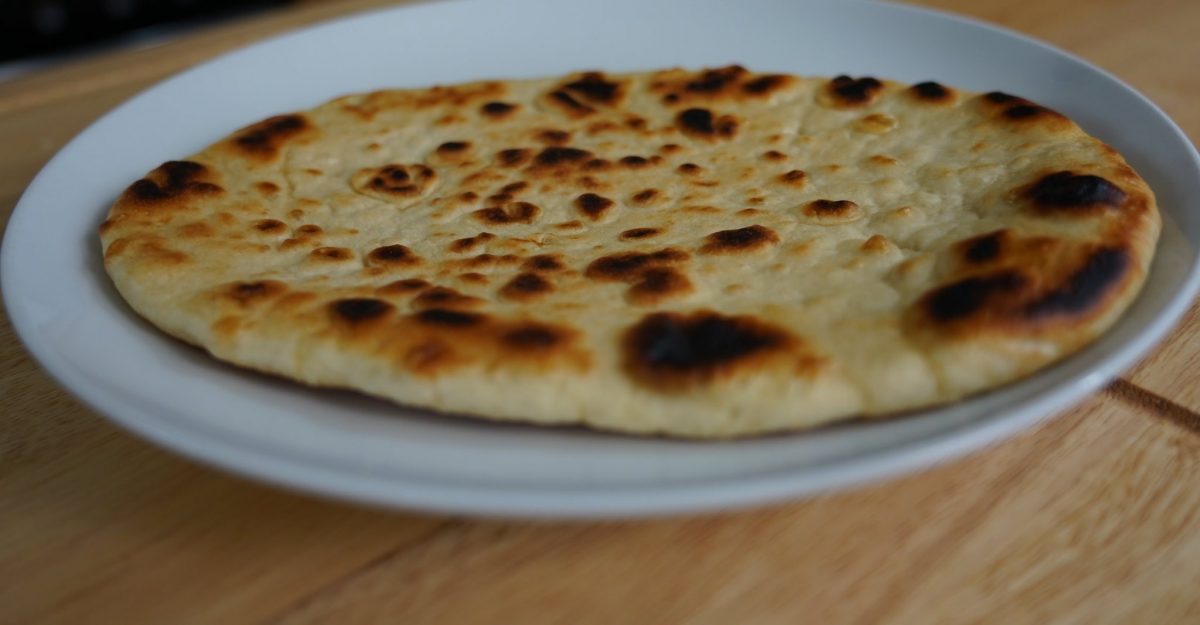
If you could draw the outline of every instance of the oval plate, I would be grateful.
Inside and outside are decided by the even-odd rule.
[[[108,114],[65,147],[34,180],[15,210],[3,247],[3,290],[13,324],[39,362],[70,391],[123,426],[187,455],[259,479],[350,499],[417,509],[493,515],[546,516],[629,516],[738,506],[806,495],[920,468],[1002,439],[1082,399],[1142,357],[1181,316],[1198,287],[1197,248],[1200,243],[1200,157],[1180,130],[1150,102],[1105,72],[1029,38],[968,20],[920,9],[866,2],[771,0],[733,3],[708,0],[573,2],[520,0],[445,2],[359,15],[276,38],[227,55],[163,82]],[[718,66],[734,62],[765,72],[873,75],[911,82],[932,79],[974,91],[1004,90],[1058,109],[1122,152],[1156,191],[1166,221],[1156,261],[1140,298],[1113,329],[1088,349],[1028,380],[954,405],[880,423],[847,423],[803,434],[711,443],[629,438],[574,429],[543,429],[437,416],[349,393],[315,390],[226,366],[161,334],[133,314],[115,293],[101,266],[96,227],[123,187],[163,161],[192,153],[236,128],[274,113],[309,108],[343,93],[501,77],[533,77],[591,68],[627,72],[669,66]]]

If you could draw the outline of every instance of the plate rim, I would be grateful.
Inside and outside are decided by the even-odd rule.
[[[270,456],[237,450],[248,443],[212,438],[206,442],[187,439],[203,432],[187,429],[181,421],[158,416],[137,415],[123,398],[107,396],[85,379],[78,377],[36,341],[32,313],[17,300],[12,278],[18,274],[10,243],[32,212],[26,206],[36,187],[54,172],[56,164],[92,130],[150,92],[243,53],[326,28],[338,28],[356,20],[440,4],[419,3],[363,11],[280,33],[239,47],[161,79],[107,111],[69,141],[41,169],[21,195],[8,220],[0,256],[0,285],[14,332],[32,358],[64,390],[120,427],[201,463],[293,489],[366,503],[428,511],[522,517],[622,517],[673,514],[760,504],[844,488],[890,476],[903,475],[958,458],[989,444],[997,443],[1080,402],[1142,358],[1178,324],[1200,288],[1200,254],[1193,259],[1180,288],[1118,351],[1100,357],[1098,364],[1085,373],[1027,397],[1003,416],[959,425],[839,467],[840,475],[827,475],[833,468],[779,470],[756,478],[739,477],[698,483],[621,487],[608,491],[562,492],[551,489],[497,491],[494,486],[470,487],[414,481],[399,483],[394,476],[368,476],[345,467],[324,471],[295,463],[299,455]],[[1108,71],[1055,46],[1010,29],[945,11],[876,0],[854,0],[853,4],[881,6],[993,31],[1079,64],[1136,97],[1190,150],[1192,169],[1200,176],[1200,152],[1178,125],[1150,99]],[[386,480],[388,487],[366,487],[362,482],[365,478]],[[809,0],[823,4],[839,4],[838,0]]]

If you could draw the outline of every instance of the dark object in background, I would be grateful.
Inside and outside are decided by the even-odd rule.
[[[65,51],[84,44],[98,43],[138,29],[182,21],[221,17],[271,5],[284,4],[288,0],[0,0],[0,62]]]

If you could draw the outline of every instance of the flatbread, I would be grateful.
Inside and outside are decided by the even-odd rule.
[[[610,76],[596,71],[540,80],[510,80],[353,95],[247,127],[186,160],[167,162],[127,188],[100,229],[106,269],[130,306],[161,329],[230,362],[320,386],[352,388],[414,406],[481,417],[692,437],[726,437],[808,427],[848,417],[877,417],[948,402],[1022,378],[1084,346],[1113,323],[1136,295],[1146,275],[1161,226],[1153,193],[1121,156],[1058,112],[1005,93],[972,94],[928,81],[910,86],[866,77],[806,78],[731,67],[700,71],[674,70]]]

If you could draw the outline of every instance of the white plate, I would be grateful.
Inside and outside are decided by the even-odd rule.
[[[1186,308],[1198,286],[1197,249],[1200,244],[1200,158],[1183,134],[1150,102],[1101,70],[1025,37],[956,17],[901,6],[863,2],[771,0],[732,3],[709,0],[569,2],[553,0],[434,3],[360,15],[267,41],[190,70],[147,91],[101,119],[55,156],[24,194],[9,225],[2,256],[4,295],[13,323],[33,354],[65,387],[120,424],[184,454],[267,481],[357,500],[428,510],[523,516],[607,516],[653,514],[755,504],[845,486],[929,465],[994,442],[1076,402],[1128,367],[1166,333]],[[491,77],[531,77],[587,68],[634,70],[673,65],[721,65],[736,61],[758,70],[824,75],[849,72],[914,82],[930,78],[974,91],[1001,90],[1028,97],[1065,113],[1124,153],[1155,189],[1168,220],[1145,292],[1112,331],[1085,351],[1027,381],[959,404],[890,422],[845,424],[805,434],[718,443],[641,440],[568,429],[551,430],[441,418],[349,393],[318,391],[229,368],[156,332],[125,308],[102,271],[95,229],[120,189],[164,160],[186,156],[241,125],[275,113],[311,107],[339,94],[395,86],[418,86]]]

